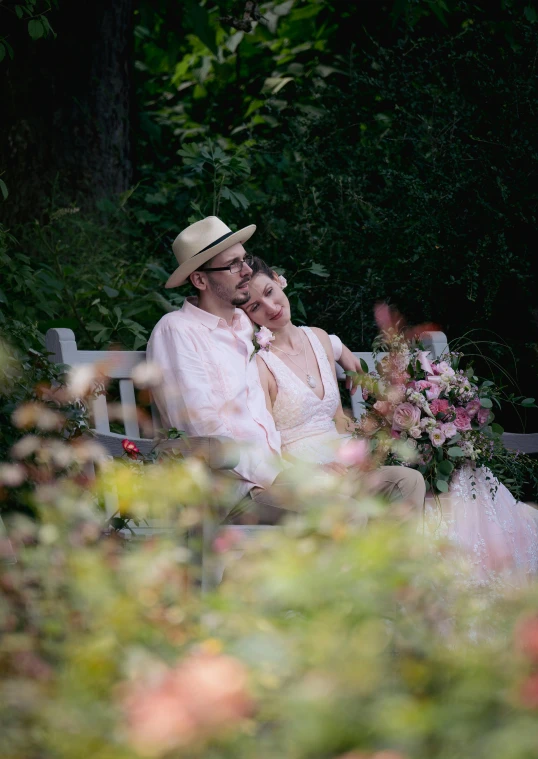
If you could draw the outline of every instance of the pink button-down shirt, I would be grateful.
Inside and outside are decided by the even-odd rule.
[[[255,359],[250,360],[254,347],[252,342],[253,330],[252,323],[242,310],[236,309],[231,326],[223,319],[196,307],[196,298],[185,299],[181,310],[166,314],[155,326],[147,346],[147,358],[160,366],[164,373],[163,389],[154,396],[164,425],[186,431],[190,436],[227,436],[240,444],[240,460],[234,471],[244,483],[241,494],[246,494],[254,485],[268,487],[280,471],[280,438],[271,415],[267,409]]]
[[[164,425],[182,430],[192,436],[227,436],[240,444],[240,460],[234,471],[242,483],[238,485],[238,496],[246,495],[253,486],[268,487],[282,469],[280,461],[280,437],[270,413],[267,409],[256,360],[251,357],[253,350],[253,324],[241,309],[235,310],[231,326],[223,319],[198,308],[196,298],[187,298],[180,309],[162,317],[153,330],[147,346],[147,358],[160,366],[164,373],[163,388],[154,395]],[[338,337],[330,335],[336,359],[340,357],[342,345]]]

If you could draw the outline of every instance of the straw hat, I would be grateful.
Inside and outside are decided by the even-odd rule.
[[[250,225],[238,231],[234,232],[216,216],[209,216],[189,226],[180,232],[173,244],[172,248],[178,262],[179,266],[169,278],[165,286],[167,288],[177,287],[185,282],[189,275],[213,257],[237,243],[244,243],[250,238],[256,229],[256,225]]]

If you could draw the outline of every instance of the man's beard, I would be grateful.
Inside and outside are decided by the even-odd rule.
[[[250,298],[250,293],[248,289],[241,292],[237,292],[237,286],[231,293],[230,289],[224,286],[213,278],[210,273],[207,274],[212,286],[212,290],[217,297],[225,302],[234,306],[244,305]],[[241,282],[239,286],[248,282],[251,278],[246,278]]]

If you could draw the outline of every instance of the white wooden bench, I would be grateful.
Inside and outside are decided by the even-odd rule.
[[[79,350],[73,330],[63,328],[50,328],[46,335],[46,347],[50,354],[51,361],[73,367],[99,364],[103,366],[107,377],[112,380],[118,380],[121,412],[120,417],[126,433],[113,432],[110,427],[111,417],[106,395],[100,395],[91,401],[91,412],[95,437],[111,456],[118,457],[123,455],[122,441],[126,438],[136,443],[142,453],[147,454],[155,447],[156,438],[142,437],[138,418],[135,391],[132,375],[133,370],[147,359],[145,351],[113,351]],[[203,545],[202,588],[207,589],[213,585],[220,570],[214,566],[214,559],[206,548],[213,538],[218,527],[209,519],[205,519],[203,527]],[[236,463],[222,439],[202,439],[207,448],[206,460],[213,469],[233,468]],[[446,337],[442,332],[426,333],[423,338],[426,349],[431,351],[432,358],[438,358],[447,347]],[[145,526],[133,527],[134,534],[141,536],[151,535],[166,529],[165,525],[157,524],[154,520]],[[358,390],[350,399],[354,416],[360,417],[364,411],[362,396]],[[117,497],[112,493],[106,498],[106,512],[108,519],[117,511]],[[356,352],[356,356],[366,362],[369,370],[374,370],[374,360],[371,352]],[[260,529],[268,529],[263,526],[235,526],[229,528],[251,534]],[[156,408],[152,406],[153,434],[159,429],[160,419]],[[337,366],[339,380],[345,380],[345,373]],[[182,445],[180,441],[169,442],[176,447]]]

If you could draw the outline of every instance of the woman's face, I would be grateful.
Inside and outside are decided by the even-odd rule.
[[[272,331],[283,327],[289,323],[291,316],[289,302],[280,285],[267,275],[261,273],[252,277],[249,283],[250,299],[242,308],[253,321],[260,326],[265,326]]]

